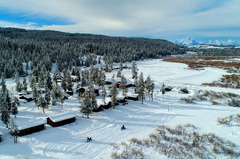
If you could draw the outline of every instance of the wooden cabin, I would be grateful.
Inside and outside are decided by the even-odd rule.
[[[19,99],[23,99],[27,101],[28,102],[30,102],[34,100],[32,97],[23,96],[23,95],[19,97]]]
[[[73,91],[68,90],[65,92],[69,95],[73,95]]]
[[[126,97],[127,100],[131,100],[135,101],[139,100],[139,95],[134,93],[132,94],[127,94]]]
[[[61,113],[63,114],[59,114],[47,117],[47,124],[51,125],[52,127],[56,127],[61,126],[67,124],[69,124],[75,122],[76,118],[76,115],[75,115],[71,113]]]
[[[76,88],[76,92],[80,95],[78,96],[82,96],[84,94],[85,90],[89,90],[88,89],[87,87],[79,87],[81,88]],[[99,96],[99,87],[95,86],[94,87],[94,93],[97,95],[95,96]]]
[[[17,134],[18,136],[22,136],[30,134],[41,131],[45,129],[45,125],[46,121],[45,120],[41,120],[33,119],[35,120],[25,121],[20,121],[22,122],[18,121],[17,123],[18,129]]]

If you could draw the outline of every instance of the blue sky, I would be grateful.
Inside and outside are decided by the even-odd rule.
[[[28,29],[37,29],[41,30],[45,29],[52,30],[56,30],[74,33],[86,33],[101,34],[115,36],[142,37],[166,39],[173,41],[184,38],[188,36],[200,41],[215,40],[226,40],[231,39],[240,42],[240,0],[130,0],[73,0],[39,0],[35,1],[31,0],[0,0],[0,27],[16,27]]]

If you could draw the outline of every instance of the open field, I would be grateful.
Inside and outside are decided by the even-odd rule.
[[[198,96],[200,92],[215,92],[225,94],[233,93],[239,96],[239,89],[206,86],[201,83],[210,83],[221,78],[222,76],[231,74],[225,68],[208,67],[204,66],[204,69],[189,69],[188,64],[168,62],[158,59],[153,60],[137,61],[139,72],[143,72],[145,79],[149,74],[155,83],[154,100],[149,102],[148,96],[142,105],[140,101],[130,101],[125,105],[120,104],[114,109],[110,109],[91,114],[89,119],[83,117],[79,110],[79,101],[75,95],[71,96],[64,102],[63,106],[52,106],[46,110],[46,115],[34,105],[34,102],[25,103],[21,103],[17,117],[18,120],[23,120],[27,118],[38,119],[43,119],[50,115],[63,112],[70,112],[76,114],[76,122],[59,127],[51,127],[47,125],[45,130],[29,135],[19,137],[17,144],[13,143],[13,139],[8,133],[3,123],[0,123],[0,131],[4,133],[3,140],[0,144],[0,158],[45,158],[77,158],[95,159],[104,158],[110,158],[118,155],[125,146],[134,143],[143,142],[148,139],[146,143],[157,142],[159,140],[149,140],[154,137],[156,127],[160,132],[166,132],[167,136],[171,138],[176,137],[173,132],[178,128],[177,125],[195,125],[188,127],[183,126],[182,129],[187,129],[186,135],[196,133],[200,138],[205,139],[203,147],[196,148],[196,155],[206,155],[211,152],[213,157],[223,158],[236,157],[240,150],[240,132],[238,126],[226,126],[218,123],[219,118],[224,118],[228,116],[240,113],[240,107],[229,107],[225,98],[214,98],[219,104],[214,106],[210,101],[210,96],[204,97],[208,100],[197,100],[197,102],[187,103],[181,99],[191,96]],[[140,147],[133,147],[137,149],[136,153],[145,158],[174,158],[174,154],[163,150],[159,151],[159,147],[155,149],[149,147],[146,151],[142,151]],[[160,90],[163,83],[167,86],[172,86],[172,91],[168,92],[163,96]],[[226,147],[215,147],[209,140],[211,136],[217,142],[226,144]],[[12,79],[8,79],[7,84],[10,91],[15,85]],[[131,70],[125,70],[122,72],[127,78],[131,79]],[[186,94],[179,93],[179,89],[186,87],[190,93]],[[90,142],[86,142],[87,136],[91,136],[93,140]],[[107,77],[111,78],[113,73],[118,73],[114,71],[111,73],[107,73]],[[159,136],[159,139],[165,143],[164,136]],[[181,142],[177,142],[179,147],[185,147]],[[191,142],[197,139],[197,138],[188,138]],[[126,130],[119,129],[125,124]],[[178,157],[188,158],[189,153],[184,156]],[[202,152],[206,147],[210,151]],[[169,146],[174,149],[173,145],[166,143]],[[209,141],[210,147],[206,146]],[[230,149],[234,151],[226,151]],[[126,65],[131,65],[127,62]]]

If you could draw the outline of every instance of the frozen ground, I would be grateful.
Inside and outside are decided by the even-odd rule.
[[[201,86],[201,83],[211,82],[220,78],[224,74],[228,74],[224,70],[213,68],[207,68],[197,71],[188,69],[187,65],[183,64],[164,62],[161,60],[149,60],[137,62],[139,71],[144,73],[145,78],[149,75],[154,79],[156,88],[154,94],[154,101],[145,100],[143,105],[140,101],[129,101],[127,105],[120,105],[115,108],[96,113],[90,115],[90,119],[83,118],[79,111],[79,101],[74,97],[72,97],[64,103],[63,109],[59,106],[52,107],[46,111],[45,115],[31,103],[22,103],[19,109],[18,120],[23,120],[26,118],[35,118],[40,119],[57,112],[71,111],[77,115],[77,119],[74,123],[59,127],[53,128],[47,125],[46,130],[36,133],[18,138],[18,143],[14,145],[13,140],[7,132],[4,125],[0,122],[0,130],[4,135],[3,140],[0,144],[0,159],[11,158],[23,158],[27,157],[32,158],[77,158],[91,159],[96,158],[111,158],[112,149],[111,144],[129,140],[131,138],[135,137],[140,139],[147,138],[150,133],[159,125],[166,125],[172,127],[176,125],[190,123],[194,125],[199,129],[200,133],[214,133],[220,137],[233,142],[240,148],[240,134],[239,127],[228,127],[217,124],[217,118],[240,113],[240,108],[236,108],[222,105],[213,106],[208,102],[198,102],[195,104],[185,104],[180,98],[195,94],[199,90],[210,90],[235,93],[239,94],[239,90],[223,88]],[[173,91],[166,93],[163,97],[159,90],[163,82],[168,86],[173,86]],[[190,94],[179,94],[178,89],[186,87],[190,90]],[[123,72],[126,77],[131,77],[131,70],[124,70]],[[122,132],[119,128],[124,124],[128,128]],[[90,142],[85,142],[88,135],[94,139]],[[152,152],[149,151],[148,158],[156,158],[159,156],[151,156]],[[12,88],[10,79],[7,83]],[[111,73],[107,75],[111,78]]]

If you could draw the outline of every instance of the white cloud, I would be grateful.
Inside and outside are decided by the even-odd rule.
[[[224,0],[220,1],[216,0],[158,0],[121,0],[119,1],[111,0],[43,0],[34,1],[28,0],[16,0],[6,1],[1,1],[1,6],[7,8],[13,12],[21,12],[26,14],[26,16],[33,16],[38,15],[46,18],[51,17],[60,18],[73,23],[68,25],[45,25],[38,29],[48,29],[72,32],[84,32],[114,35],[132,35],[143,34],[148,35],[174,33],[178,34],[182,32],[192,32],[200,30],[214,29],[215,27],[214,35],[224,36],[228,34],[221,31],[217,32],[217,29],[222,28],[232,28],[240,26],[239,16],[240,12],[239,8],[240,4],[240,0]],[[240,36],[240,31],[237,29],[235,35]],[[201,35],[206,36],[209,31],[207,31]],[[225,31],[234,31],[225,29]]]

